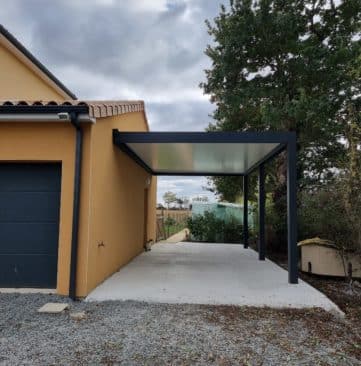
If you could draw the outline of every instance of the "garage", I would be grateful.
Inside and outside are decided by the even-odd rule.
[[[73,299],[86,296],[95,287],[144,250],[144,241],[155,239],[156,223],[156,179],[113,145],[112,140],[113,130],[128,131],[136,130],[145,132],[149,130],[144,110],[144,103],[140,101],[130,102],[69,101],[64,102],[46,101],[0,101],[0,288],[54,289],[57,294],[69,296]],[[144,192],[148,192],[146,203]]]
[[[0,163],[0,287],[11,287],[56,288],[57,274],[60,202],[61,182],[61,164],[40,163],[36,164],[28,163]]]

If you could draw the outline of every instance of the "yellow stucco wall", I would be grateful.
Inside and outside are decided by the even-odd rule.
[[[38,76],[34,71],[0,43],[0,100],[64,100],[65,98],[52,87]]]
[[[148,208],[147,239],[155,239],[156,223],[156,178],[152,177],[112,144],[112,129],[117,128],[124,131],[144,131],[146,127],[142,113],[130,113],[124,115],[98,120],[96,125],[83,124],[83,158],[82,163],[77,278],[77,296],[86,296],[91,290],[126,263],[143,251],[144,237],[144,196],[148,178],[152,179],[148,189]],[[58,260],[57,293],[68,296],[69,284],[74,182],[75,142],[75,128],[69,123],[12,123],[0,123],[0,162],[62,162],[61,195],[59,233]],[[103,241],[104,246],[98,246]]]
[[[112,132],[113,128],[125,131],[146,131],[146,125],[143,113],[139,112],[101,119],[91,127],[90,135],[89,178],[87,183],[82,182],[82,188],[84,195],[82,195],[81,240],[78,263],[77,296],[84,296],[100,283],[137,255],[143,251],[144,239],[144,196],[148,178],[151,178],[148,197],[148,222],[147,227],[148,239],[155,239],[156,208],[156,179],[152,178],[137,164],[112,144]],[[84,190],[88,190],[88,198],[84,198],[87,194]],[[84,225],[89,225],[86,231]],[[86,211],[88,215],[85,219]]]
[[[70,266],[70,256],[72,225],[73,199],[74,178],[75,130],[69,123],[0,123],[0,162],[32,162],[36,163],[47,162],[62,162],[61,191],[60,217],[59,230],[58,263],[57,292],[61,294],[68,294]]]
[[[148,240],[153,240],[155,243],[156,239],[156,217],[157,195],[157,178],[158,177],[155,176],[151,177],[151,182],[149,190],[148,205],[148,213],[147,234]]]

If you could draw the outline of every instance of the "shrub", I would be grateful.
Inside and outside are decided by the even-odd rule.
[[[224,221],[216,217],[214,213],[206,211],[203,215],[196,215],[189,217],[187,221],[187,225],[193,240],[201,242],[215,242],[238,243],[242,242],[242,236],[243,226],[232,215],[228,221]]]
[[[271,198],[267,196],[265,204],[265,225],[266,245],[268,253],[287,253],[287,206],[283,211],[285,212],[280,213],[276,209],[274,204]],[[251,207],[253,217],[255,218],[255,222],[254,227],[249,226],[249,242],[252,247],[257,248],[257,244],[259,237],[258,207],[258,203],[256,201]],[[287,199],[286,198],[280,199],[280,201]]]
[[[175,219],[169,216],[165,219],[164,224],[167,226],[172,226],[176,224],[176,223]]]
[[[223,222],[223,240],[221,241],[228,243],[238,243],[242,242],[243,236],[243,225],[232,216],[229,221]]]
[[[169,237],[171,232],[171,228],[176,224],[176,220],[173,218],[169,216],[165,219],[164,224],[165,225],[167,232],[167,238]]]
[[[302,240],[314,237],[318,237],[333,241],[339,248],[347,246],[351,249],[355,249],[352,242],[353,233],[353,229],[350,224],[350,218],[347,214],[345,208],[340,187],[334,186],[311,193],[304,192],[300,197],[300,201],[298,213],[299,217],[299,240]]]
[[[347,262],[350,255],[359,257],[361,262],[361,194],[356,192],[353,198],[354,202],[352,211],[349,207],[349,204],[345,198],[346,187],[344,181],[341,180],[329,187],[325,187],[315,192],[304,192],[301,196],[299,208],[299,239],[301,240],[318,237],[332,241],[336,246],[344,264],[345,276],[348,276],[345,263]]]

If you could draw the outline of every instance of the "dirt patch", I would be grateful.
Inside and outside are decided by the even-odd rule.
[[[350,286],[344,279],[340,279],[324,278],[319,276],[306,274],[307,273],[301,273],[301,278],[322,292],[338,305],[342,311],[344,311],[348,318],[358,322],[359,329],[361,329],[361,289],[356,285]]]
[[[345,314],[344,325],[344,329],[334,328],[336,329],[325,329],[312,315],[310,316],[311,322],[307,321],[309,329],[314,329],[320,336],[332,339],[339,337],[343,337],[347,338],[346,345],[347,352],[351,352],[356,357],[361,360],[361,286],[360,281],[355,280],[352,286],[343,278],[336,278],[321,276],[300,272],[300,278],[314,287],[323,293],[336,304]],[[283,255],[271,254],[270,259],[282,267],[288,269],[287,260],[287,256]]]
[[[358,326],[351,322],[340,319],[336,319],[333,315],[318,308],[309,309],[305,310],[301,309],[278,309],[264,308],[219,306],[209,313],[207,319],[211,322],[220,326],[227,332],[242,331],[253,339],[261,338],[266,346],[281,349],[286,352],[302,355],[305,349],[309,350],[311,354],[318,354],[317,350],[320,345],[331,352],[336,359],[338,356],[346,358],[350,357],[361,361],[361,339]],[[242,325],[247,323],[247,331]]]
[[[323,293],[335,303],[345,313],[346,317],[357,325],[360,330],[361,328],[361,285],[360,281],[355,281],[355,283],[352,287],[342,278],[336,278],[320,276],[301,272],[299,272],[300,278],[314,287]],[[288,270],[287,260],[287,256],[283,254],[270,254],[269,258],[284,269]]]

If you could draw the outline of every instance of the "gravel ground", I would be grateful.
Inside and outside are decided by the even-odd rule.
[[[351,322],[335,318],[330,314],[318,309],[304,310],[275,310],[263,308],[187,305],[151,304],[135,302],[111,302],[97,303],[73,302],[55,295],[23,294],[0,294],[0,365],[7,365],[209,365],[361,365],[361,341]],[[47,302],[65,301],[70,303],[70,309],[61,314],[38,314],[37,309]],[[70,316],[70,312],[86,311],[86,318],[82,320],[73,320]]]

